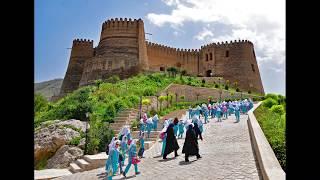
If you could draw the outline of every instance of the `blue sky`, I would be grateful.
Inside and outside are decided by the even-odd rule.
[[[200,46],[211,42],[228,41],[238,39],[247,39],[253,42],[255,47],[257,59],[265,91],[268,93],[273,92],[285,95],[285,9],[283,0],[244,0],[240,1],[236,0],[163,0],[156,1],[150,0],[37,0],[35,2],[35,82],[40,82],[57,78],[63,78],[67,68],[70,52],[67,48],[71,48],[73,39],[78,38],[85,38],[94,40],[94,46],[97,45],[101,31],[101,27],[103,22],[109,19],[119,17],[136,19],[140,18],[144,20],[145,26],[145,31],[152,34],[145,37],[151,41],[179,48],[200,48]]]

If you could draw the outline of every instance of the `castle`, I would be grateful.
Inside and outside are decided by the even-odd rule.
[[[67,71],[60,90],[60,97],[75,90],[81,86],[91,84],[98,79],[105,79],[113,75],[119,75],[120,78],[126,78],[136,74],[142,71],[164,71],[169,67],[174,67],[185,70],[191,75],[211,77],[209,76],[218,76],[230,81],[230,83],[237,82],[240,89],[244,91],[250,91],[264,94],[264,91],[258,67],[252,42],[245,40],[241,40],[228,42],[214,43],[202,46],[200,49],[182,49],[169,47],[155,43],[147,42],[145,38],[144,24],[142,20],[122,18],[114,18],[103,23],[99,43],[97,47],[93,47],[93,40],[74,39]]]

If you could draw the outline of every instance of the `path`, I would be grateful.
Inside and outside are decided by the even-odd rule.
[[[247,122],[248,116],[246,115],[241,115],[240,123],[235,123],[235,118],[233,114],[232,116],[222,122],[216,122],[216,120],[211,120],[209,124],[205,124],[204,137],[203,141],[199,140],[200,153],[202,158],[198,160],[194,157],[189,157],[190,163],[184,163],[184,154],[181,155],[184,139],[180,139],[178,140],[180,147],[178,153],[180,156],[173,159],[174,153],[168,155],[168,160],[164,160],[159,155],[161,144],[157,144],[145,154],[146,158],[143,159],[138,168],[141,173],[135,177],[133,166],[127,174],[127,179],[161,179],[165,180],[174,179],[182,179],[186,180],[191,179],[228,179],[232,180],[239,179],[249,179],[256,180],[261,179],[259,173],[250,140]],[[66,176],[58,179],[78,180],[82,180],[106,179],[105,170],[102,168]],[[113,177],[113,179],[124,179],[122,176],[118,175]]]

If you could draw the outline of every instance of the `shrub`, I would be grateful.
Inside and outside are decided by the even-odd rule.
[[[202,84],[205,84],[206,83],[205,79],[202,79]]]
[[[115,118],[116,110],[114,105],[110,103],[111,104],[108,104],[105,110],[106,119],[104,119],[108,122],[114,121],[113,120],[114,116]]]
[[[113,83],[113,84],[119,82],[117,81],[121,81],[120,80],[119,76],[115,75],[114,75],[110,77],[106,80],[106,82]]]
[[[264,133],[274,152],[280,164],[284,171],[286,171],[286,146],[285,131],[286,123],[285,114],[280,115],[276,113],[274,113],[266,107],[262,106],[259,106],[254,112],[255,115]],[[267,98],[273,100],[275,100],[271,98]]]
[[[236,92],[240,92],[239,88],[236,88]]]
[[[281,115],[285,113],[285,111],[283,105],[273,105],[270,110],[273,112]]]
[[[228,90],[229,89],[228,85],[225,85],[225,90]]]
[[[180,100],[184,100],[185,98],[185,96],[180,96]]]
[[[214,85],[215,88],[219,88],[219,85],[217,84]]]
[[[266,99],[271,98],[277,101],[278,101],[278,95],[270,93],[266,95],[265,96]]]
[[[143,96],[151,96],[155,94],[155,89],[150,87],[146,87],[143,92]]]
[[[277,105],[279,103],[277,101],[269,97],[270,98],[265,99],[262,104],[263,104],[264,108],[265,107],[271,108],[273,105]]]
[[[34,111],[35,113],[38,112],[42,111],[46,109],[48,105],[48,102],[45,97],[44,97],[40,94],[35,94],[34,99]]]
[[[74,145],[75,146],[79,145],[81,138],[81,136],[77,136],[79,137],[75,137],[72,139],[71,140],[69,143],[69,145]]]
[[[249,89],[248,94],[251,94],[251,90],[250,91]]]

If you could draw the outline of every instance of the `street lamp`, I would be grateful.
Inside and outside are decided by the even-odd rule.
[[[140,108],[139,115],[140,113],[139,118],[140,116],[139,121],[141,119],[142,115],[142,96],[140,96]]]
[[[88,123],[89,119],[88,116],[89,118],[89,113],[88,112],[85,114],[86,118],[86,129],[85,142],[85,146],[84,155],[88,154],[87,153],[87,143],[88,139],[87,141],[88,137],[88,134],[87,136],[88,132]]]

